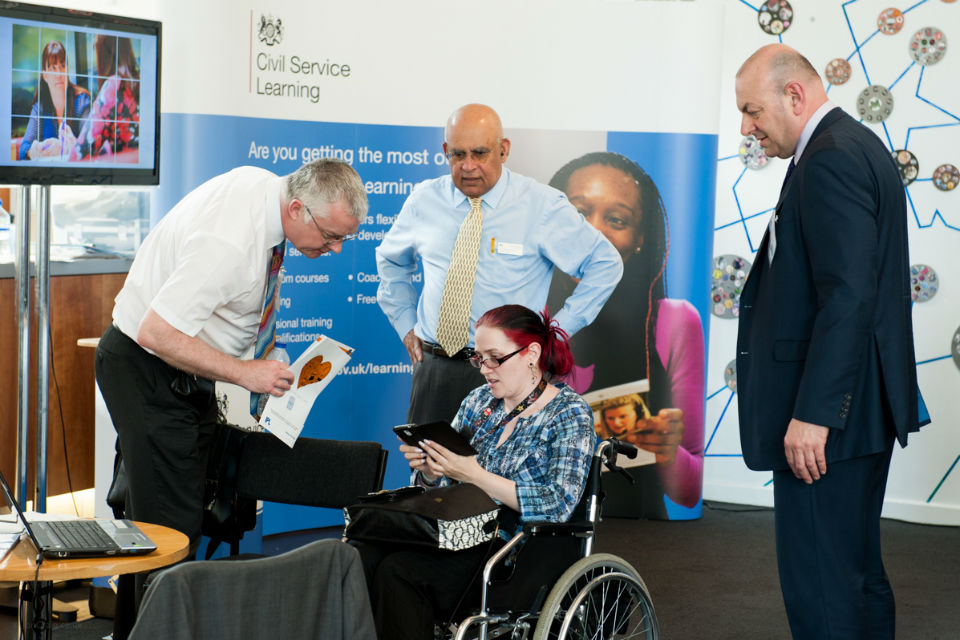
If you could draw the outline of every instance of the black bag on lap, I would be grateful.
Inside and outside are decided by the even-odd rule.
[[[461,550],[489,541],[494,534],[495,527],[486,527],[487,523],[496,519],[499,507],[483,490],[468,482],[424,491],[421,487],[406,487],[392,491],[383,491],[369,495],[356,504],[346,507],[344,511],[346,525],[344,534],[346,538],[363,542],[418,545],[436,549]]]

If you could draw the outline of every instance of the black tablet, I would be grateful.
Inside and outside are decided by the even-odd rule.
[[[404,443],[418,448],[421,440],[429,440],[437,443],[455,453],[466,456],[476,455],[477,453],[464,436],[452,428],[451,424],[441,421],[422,424],[404,424],[395,426],[393,430],[401,439]]]

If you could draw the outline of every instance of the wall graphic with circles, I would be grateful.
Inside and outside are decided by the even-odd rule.
[[[750,474],[737,459],[740,449],[735,398],[735,354],[741,290],[775,209],[788,158],[768,157],[755,137],[746,134],[735,96],[736,75],[743,61],[764,44],[784,43],[802,52],[821,76],[828,100],[871,129],[888,149],[901,178],[906,198],[905,222],[909,236],[909,290],[913,303],[914,347],[921,395],[934,424],[910,439],[911,446],[895,454],[887,496],[904,491],[903,501],[926,505],[945,504],[960,525],[960,521],[960,430],[943,428],[945,421],[956,414],[954,397],[960,385],[960,330],[954,310],[960,309],[960,293],[953,276],[960,273],[960,113],[960,56],[947,45],[960,35],[960,0],[916,0],[896,6],[887,0],[797,1],[725,0],[724,32],[728,37],[723,66],[711,296],[707,401],[705,487],[726,482],[733,486],[750,485]],[[756,481],[764,487],[768,476]]]

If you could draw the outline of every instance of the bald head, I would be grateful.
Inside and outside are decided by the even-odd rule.
[[[451,175],[456,187],[468,197],[482,196],[496,185],[502,172],[502,166],[509,154],[510,141],[504,137],[500,118],[492,108],[479,104],[467,104],[453,112],[446,123],[443,148],[450,164]]]
[[[449,140],[451,133],[458,129],[481,128],[489,132],[499,139],[503,137],[502,125],[499,116],[491,107],[481,104],[468,104],[459,108],[449,116],[445,129],[445,140]]]
[[[809,61],[797,51],[785,45],[775,44],[760,48],[743,63],[736,76],[736,91],[738,108],[743,115],[741,130],[742,135],[755,135],[768,155],[784,158],[792,156],[806,122],[827,100],[821,79]]]
[[[797,51],[786,45],[780,44],[772,44],[760,48],[744,62],[737,74],[738,80],[745,72],[757,70],[774,86],[784,87],[789,83],[794,81],[812,85],[819,85],[822,90],[822,82],[817,72],[808,59]]]

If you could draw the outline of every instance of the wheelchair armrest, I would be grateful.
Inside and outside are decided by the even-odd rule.
[[[587,520],[579,519],[562,523],[545,521],[526,522],[519,529],[529,536],[537,536],[541,535],[554,536],[570,535],[575,536],[583,536],[591,534],[594,530],[594,523]],[[520,524],[520,513],[502,506],[496,520],[502,530],[508,531],[517,529]]]
[[[544,522],[532,522],[524,524],[523,528],[523,532],[531,536],[557,536],[568,535],[572,536],[583,535],[588,535],[594,531],[594,527],[593,523],[582,521],[561,523],[542,521]]]

